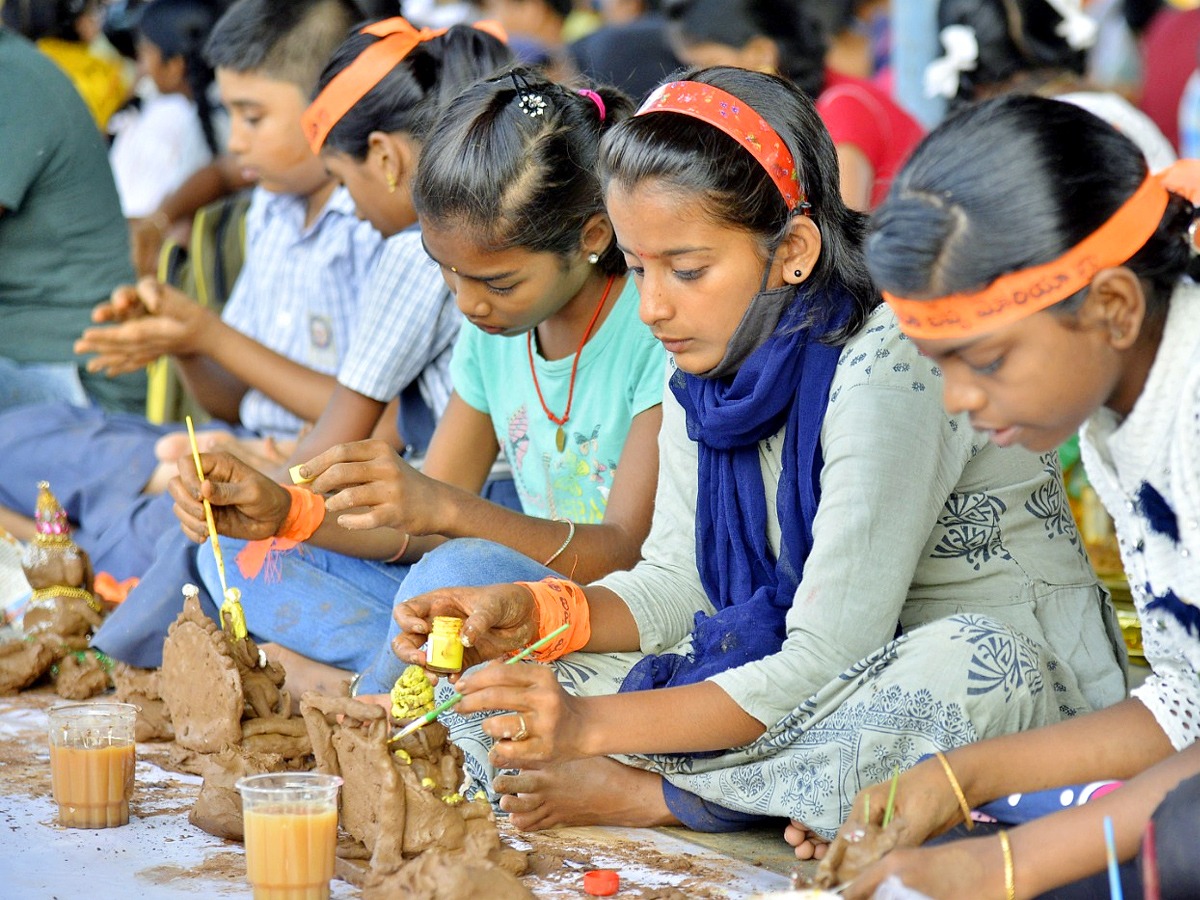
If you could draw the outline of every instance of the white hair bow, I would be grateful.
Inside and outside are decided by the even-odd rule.
[[[1084,50],[1093,46],[1097,40],[1099,28],[1095,20],[1083,12],[1081,0],[1047,0],[1048,4],[1060,15],[1063,21],[1055,28],[1056,33],[1065,40],[1073,50]]]
[[[943,97],[949,99],[955,97],[959,89],[961,72],[975,70],[979,55],[978,41],[974,29],[966,25],[950,25],[940,30],[939,39],[946,53],[928,64],[924,73],[924,89],[927,97]]]

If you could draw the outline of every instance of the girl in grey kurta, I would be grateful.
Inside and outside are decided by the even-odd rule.
[[[522,769],[493,781],[520,828],[562,823],[643,824],[677,821],[702,830],[732,829],[761,816],[790,816],[820,837],[832,836],[860,785],[913,765],[924,753],[1047,723],[1120,700],[1125,688],[1117,634],[1066,507],[1055,457],[1001,450],[940,409],[940,373],[907,341],[855,271],[859,220],[838,199],[833,149],[805,98],[777,78],[717,68],[669,87],[680,106],[697,97],[756,116],[755,140],[768,146],[767,119],[788,146],[795,166],[762,165],[701,114],[680,113],[659,93],[606,143],[609,210],[632,271],[642,279],[642,315],[677,363],[665,394],[655,518],[640,564],[585,589],[592,630],[583,648],[545,667],[486,666],[458,682],[465,697],[450,724],[476,778],[489,788],[496,765]],[[795,344],[787,353],[829,354],[824,383],[814,402],[809,365],[785,412],[743,448],[762,485],[755,504],[744,468],[736,470],[740,494],[714,514],[712,495],[731,491],[708,467],[721,436],[701,423],[697,392],[739,384],[748,371],[783,380],[787,356],[762,360],[825,315],[824,343]],[[400,604],[398,655],[414,662],[431,614],[465,614],[467,635],[490,640],[490,656],[525,639],[538,619],[525,589],[510,586],[432,593]],[[778,202],[771,223],[730,218],[747,193],[695,181],[739,177]],[[736,591],[727,590],[742,561],[723,542],[749,522],[744,538],[763,547]],[[776,170],[794,170],[804,193],[790,210]],[[816,451],[808,458],[796,432],[812,428]],[[816,505],[810,510],[803,493],[810,459]],[[767,584],[778,587],[779,602],[755,603]],[[672,142],[671,154],[653,154],[653,141]],[[483,723],[483,710],[511,710]],[[741,152],[751,164],[729,165]]]

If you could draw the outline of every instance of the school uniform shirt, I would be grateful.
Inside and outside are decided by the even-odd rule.
[[[893,313],[882,303],[840,354],[821,431],[821,495],[812,530],[814,540],[786,622],[787,636],[780,652],[711,677],[750,715],[770,727],[856,663],[892,641],[898,621],[906,633],[941,618],[964,613],[990,617],[1046,648],[1074,674],[1080,691],[1094,709],[1125,697],[1118,632],[1082,546],[1063,489],[1056,454],[1036,455],[1020,448],[999,448],[971,428],[965,415],[949,417],[942,407],[941,371],[900,332]],[[630,571],[613,573],[598,581],[623,599],[637,622],[642,653],[661,653],[677,647],[692,633],[696,613],[713,614],[696,563],[697,446],[687,436],[685,413],[670,390],[665,393],[659,443],[659,479],[652,525],[640,562]],[[757,445],[768,508],[767,538],[773,554],[779,554],[781,535],[775,500],[783,464],[783,429]],[[970,674],[976,695],[995,689],[997,697],[1017,674],[1012,660]]]
[[[345,363],[338,373],[338,381],[347,388],[377,401],[389,402],[415,381],[426,405],[435,417],[441,417],[453,388],[450,375],[450,361],[462,318],[439,269],[423,248],[420,229],[414,226],[385,240],[362,296],[359,315]]]
[[[1176,749],[1183,749],[1200,737],[1200,630],[1184,623],[1200,623],[1200,478],[1200,287],[1188,282],[1175,290],[1161,343],[1142,392],[1129,414],[1123,419],[1107,408],[1095,412],[1080,430],[1082,458],[1091,483],[1114,520],[1122,560],[1142,626],[1143,649],[1153,674],[1131,693],[1149,709]]]
[[[580,523],[597,523],[603,519],[611,486],[632,420],[640,413],[661,403],[666,352],[638,317],[639,296],[633,277],[629,277],[611,311],[580,352],[563,451],[556,448],[557,425],[549,420],[538,398],[538,388],[548,408],[559,417],[566,411],[574,354],[555,360],[545,360],[534,346],[533,362],[538,378],[534,384],[526,335],[509,336],[489,335],[470,325],[463,326],[450,366],[456,392],[469,406],[491,417],[497,441],[510,466],[524,513],[535,517],[568,519]]]
[[[287,358],[321,373],[336,374],[346,357],[361,294],[383,239],[370,223],[357,219],[354,202],[344,187],[337,187],[312,225],[305,227],[306,199],[294,195],[274,194],[256,187],[247,213],[245,261],[221,317],[227,324]],[[243,426],[264,435],[294,437],[305,424],[300,418],[253,387],[242,398],[238,416]]]
[[[922,126],[881,89],[869,81],[827,70],[825,88],[816,100],[816,107],[835,145],[848,144],[855,146],[866,156],[874,171],[874,182],[871,194],[871,207],[875,208],[883,201],[895,176],[925,132]]]
[[[140,110],[117,113],[109,124],[115,135],[110,151],[110,159],[125,218],[143,218],[155,212],[164,198],[174,191],[191,175],[212,160],[213,154],[206,140],[195,103],[180,93],[155,96],[144,102]]]

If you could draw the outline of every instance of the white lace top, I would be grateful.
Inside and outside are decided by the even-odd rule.
[[[1200,287],[1190,283],[1180,286],[1173,296],[1163,338],[1142,394],[1124,421],[1107,408],[1096,413],[1081,428],[1081,450],[1090,481],[1114,519],[1123,563],[1143,628],[1143,649],[1154,674],[1132,694],[1148,707],[1177,750],[1200,738],[1200,608],[1200,510]],[[1197,623],[1190,632],[1184,621]]]

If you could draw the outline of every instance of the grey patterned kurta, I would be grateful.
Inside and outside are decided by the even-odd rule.
[[[881,306],[841,354],[822,431],[821,501],[813,526],[813,546],[787,620],[787,641],[778,653],[711,678],[768,730],[751,745],[716,754],[620,757],[625,763],[659,772],[674,785],[728,809],[797,818],[832,837],[858,789],[912,765],[925,753],[1052,722],[1118,701],[1125,696],[1123,645],[1104,594],[1086,559],[1064,496],[1056,455],[997,448],[971,429],[965,417],[947,417],[941,405],[940,373],[898,330],[891,312]],[[694,525],[697,466],[696,446],[687,439],[683,411],[667,390],[660,436],[660,474],[653,525],[638,566],[600,581],[626,601],[638,623],[642,653],[686,652],[695,614],[713,611],[697,574]],[[580,695],[612,694],[640,654],[574,654],[554,664],[567,690]],[[468,751],[472,773],[488,788],[487,742],[475,717],[451,719],[453,738]],[[781,468],[782,442],[778,434],[758,445],[766,492],[774,498]],[[774,553],[782,536],[772,502],[767,534]]]

